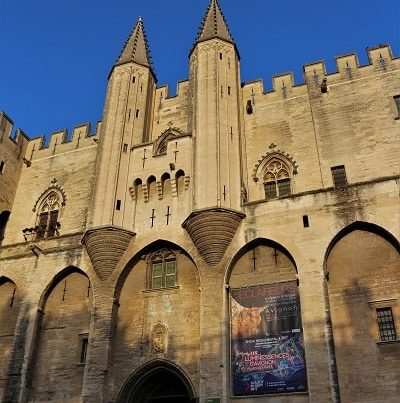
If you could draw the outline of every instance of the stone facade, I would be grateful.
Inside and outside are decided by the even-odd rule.
[[[400,62],[386,45],[368,49],[369,64],[361,67],[354,53],[336,58],[337,72],[328,75],[323,61],[304,66],[304,84],[296,85],[290,72],[273,78],[273,91],[265,94],[261,80],[241,84],[238,52],[217,1],[211,0],[190,56],[190,79],[179,83],[176,97],[168,97],[167,87],[157,87],[142,19],[138,21],[110,74],[103,117],[93,134],[88,124],[76,127],[69,140],[66,131],[53,133],[46,148],[42,138],[30,139],[20,130],[12,136],[13,123],[3,112],[0,116],[0,324],[0,400],[7,402],[195,402],[234,402],[231,368],[231,291],[255,286],[296,282],[299,295],[307,385],[303,392],[241,397],[239,401],[288,403],[305,402],[397,402],[400,394],[400,307],[399,220],[400,112],[396,99],[400,94]],[[383,335],[377,315],[387,313],[398,334]]]

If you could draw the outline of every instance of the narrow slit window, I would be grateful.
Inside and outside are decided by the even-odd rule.
[[[396,108],[397,116],[400,117],[400,95],[398,95],[393,97],[395,104]]]
[[[5,163],[4,161],[0,161],[0,174],[3,174],[4,173]]]
[[[378,323],[380,341],[391,341],[396,340],[396,332],[393,315],[391,307],[386,307],[382,308],[376,308],[377,320],[377,325]]]
[[[121,210],[121,200],[117,200],[116,203],[116,210]]]
[[[228,95],[231,95],[231,88],[232,87],[228,86]]]
[[[139,109],[136,110],[136,116],[135,114],[136,118],[138,118],[140,113]]]
[[[87,354],[88,344],[88,338],[87,336],[81,338],[81,346],[80,359],[80,363],[82,364],[86,363]]]
[[[136,78],[134,75],[132,78],[132,83],[135,83],[136,82]]]
[[[347,185],[347,179],[345,167],[344,165],[339,165],[341,166],[336,166],[331,168],[331,169],[333,180],[334,187],[338,188],[343,187]]]
[[[224,59],[223,58],[223,54],[221,52],[219,55],[220,60]]]
[[[309,226],[309,219],[308,215],[304,215],[303,218],[303,226],[304,228],[308,228]]]

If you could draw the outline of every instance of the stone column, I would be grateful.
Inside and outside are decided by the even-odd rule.
[[[117,310],[113,300],[114,288],[111,284],[99,282],[93,285],[94,294],[93,298],[94,302],[90,328],[88,349],[82,391],[82,401],[85,403],[98,403],[106,401],[108,379],[110,375],[110,356],[112,352],[114,329],[114,314]]]

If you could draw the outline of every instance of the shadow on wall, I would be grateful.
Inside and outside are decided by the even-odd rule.
[[[9,361],[14,339],[14,335],[20,308],[20,297],[16,285],[10,280],[4,277],[0,277],[0,352],[1,350],[0,359],[0,401],[2,401],[3,393],[6,386],[6,381],[7,373],[11,373],[8,369],[10,363]]]
[[[35,354],[32,360],[33,364],[31,382],[29,386],[31,390],[30,397],[32,401],[80,401],[82,391],[83,377],[86,359],[90,321],[90,316],[92,309],[92,289],[89,279],[79,270],[75,268],[70,268],[60,273],[51,285],[41,304],[43,311],[38,320]]]
[[[400,267],[398,242],[389,234],[378,228],[364,224],[360,226],[353,226],[340,233],[327,254],[326,267],[329,277],[328,288],[341,396],[343,402],[362,401],[377,401],[396,402],[400,392],[400,343],[379,343],[381,338],[377,321],[377,309],[386,307],[391,309],[398,328],[400,321]]]

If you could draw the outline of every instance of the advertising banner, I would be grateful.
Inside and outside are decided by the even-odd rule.
[[[302,333],[300,307],[296,281],[292,281],[231,290],[231,339],[233,396],[241,396],[260,395],[265,394],[298,392],[307,390],[307,382]]]

